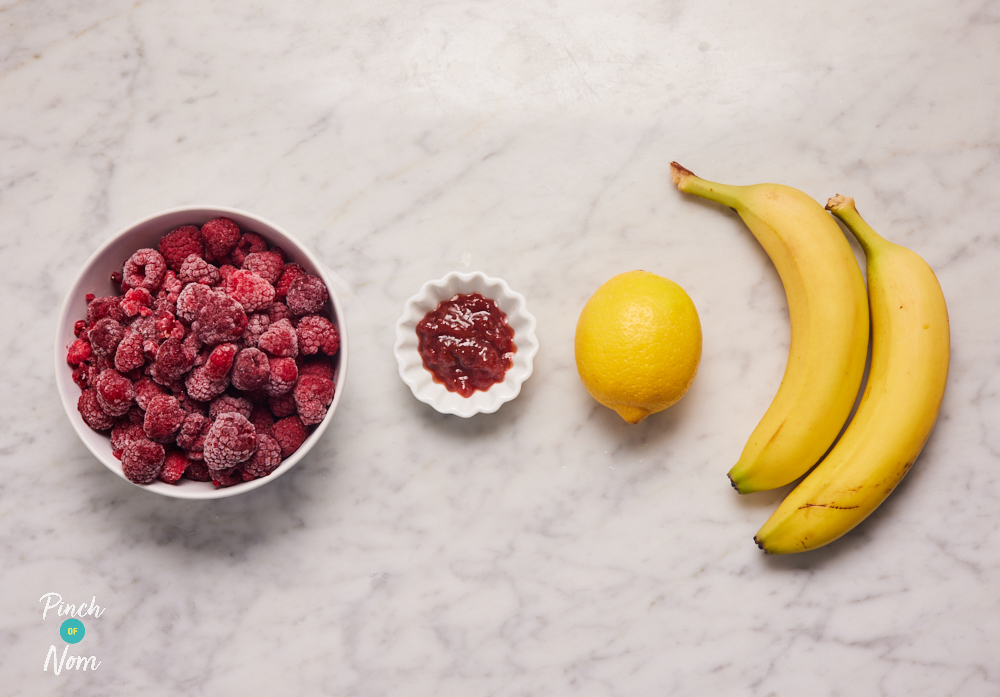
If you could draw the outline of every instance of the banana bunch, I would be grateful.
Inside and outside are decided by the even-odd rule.
[[[774,184],[729,186],[703,180],[676,163],[671,163],[672,179],[680,190],[734,208],[774,262],[786,292],[791,325],[790,354],[779,390],[728,476],[740,494],[780,487],[806,474],[755,536],[757,545],[772,555],[819,548],[845,534],[876,509],[909,470],[927,439],[940,409],[947,377],[950,347],[948,315],[941,287],[928,264],[911,250],[884,240],[860,217],[852,199],[837,195],[826,206],[856,237],[866,256],[868,294],[856,259],[838,225],[820,204],[796,189]],[[871,323],[872,349],[868,380],[854,416],[844,429],[861,387]]]

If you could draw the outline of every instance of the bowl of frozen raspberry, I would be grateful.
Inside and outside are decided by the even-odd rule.
[[[328,270],[286,231],[252,214],[228,207],[175,208],[143,219],[117,233],[92,255],[72,284],[61,309],[56,338],[56,380],[69,421],[90,451],[112,472],[146,490],[175,498],[206,499],[226,497],[256,489],[292,469],[321,438],[338,406],[346,375],[348,349],[344,313]]]

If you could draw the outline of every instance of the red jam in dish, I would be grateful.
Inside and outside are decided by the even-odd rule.
[[[458,295],[441,303],[418,323],[416,330],[419,340],[419,351],[425,367],[434,377],[435,381],[467,398],[477,390],[487,391],[493,384],[502,382],[506,371],[511,367],[516,347],[513,341],[514,333],[496,302],[477,293]]]

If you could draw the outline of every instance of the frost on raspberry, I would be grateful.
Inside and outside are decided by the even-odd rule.
[[[106,431],[112,428],[116,422],[116,418],[106,413],[99,404],[96,389],[89,388],[82,391],[78,401],[77,408],[84,422],[92,429],[96,431]]]
[[[184,285],[179,279],[175,271],[169,268],[165,275],[164,281],[160,290],[157,296],[157,300],[165,300],[171,303],[176,304],[179,294],[183,289]]]
[[[241,337],[247,325],[247,316],[241,305],[221,291],[212,291],[198,313],[197,318],[192,324],[192,329],[204,343],[211,345],[229,341],[236,341]]]
[[[180,293],[176,302],[177,316],[181,321],[190,325],[197,317],[200,311],[207,301],[213,290],[204,285],[195,283],[186,285]]]
[[[87,362],[76,367],[72,373],[72,379],[82,390],[93,387],[94,382],[99,372],[95,365]]]
[[[147,438],[139,438],[126,445],[122,457],[122,469],[126,477],[135,484],[148,484],[154,481],[159,475],[164,463],[165,453],[164,446]]]
[[[117,347],[124,335],[124,329],[119,322],[109,317],[105,317],[95,323],[88,333],[88,338],[93,352],[97,357],[108,356],[114,356]]]
[[[275,439],[265,433],[257,433],[257,448],[251,457],[240,466],[245,481],[264,477],[270,475],[280,464],[282,460],[281,447]]]
[[[277,284],[284,270],[285,265],[280,255],[272,251],[257,251],[246,256],[242,263],[242,269],[250,271],[255,273],[272,285]]]
[[[110,443],[113,453],[119,453],[115,456],[121,459],[121,453],[129,443],[139,438],[145,438],[146,434],[141,423],[134,423],[129,420],[119,420],[112,428],[110,436]]]
[[[287,306],[281,302],[272,302],[265,310],[265,312],[268,317],[270,323],[273,324],[283,319],[291,320],[293,316]]]
[[[131,327],[125,329],[125,333],[116,350],[115,355],[115,367],[119,372],[126,373],[137,368],[141,368],[145,363],[145,358],[143,350],[143,338],[141,334]]]
[[[176,445],[186,451],[190,459],[195,460],[203,459],[204,442],[212,422],[207,416],[195,412],[187,414],[177,434]]]
[[[201,231],[195,225],[183,225],[171,231],[161,239],[158,245],[158,249],[170,269],[176,272],[187,258],[192,255],[199,257],[204,257],[204,248]]]
[[[278,420],[272,427],[272,435],[280,446],[282,458],[287,458],[297,450],[307,438],[309,431],[298,416],[291,416]]]
[[[284,300],[293,282],[298,278],[308,274],[299,264],[293,263],[285,264],[276,286],[276,298],[280,300]]]
[[[298,337],[295,329],[288,319],[283,319],[269,325],[268,329],[259,339],[257,347],[273,356],[281,358],[294,358],[299,354]]]
[[[153,297],[147,288],[136,288],[128,291],[120,303],[121,311],[128,317],[133,317],[140,314],[150,314],[153,301]]]
[[[151,399],[146,410],[143,427],[147,436],[154,441],[166,443],[171,442],[175,439],[177,433],[188,414],[180,405],[175,397],[168,395],[158,395]]]
[[[177,381],[193,367],[194,356],[182,342],[173,338],[166,340],[158,347],[151,376],[155,381],[165,385]]]
[[[178,278],[182,284],[196,283],[207,286],[216,286],[221,282],[222,278],[218,268],[202,258],[195,255],[190,255],[183,262],[178,272]]]
[[[122,323],[126,318],[120,307],[121,298],[114,296],[104,296],[95,298],[89,302],[86,315],[86,323],[91,326],[98,321],[106,317]]]
[[[191,462],[183,452],[175,449],[171,449],[166,452],[163,467],[159,476],[161,480],[169,484],[174,484],[180,479]]]
[[[262,277],[251,271],[241,269],[233,272],[228,276],[225,283],[227,294],[242,305],[243,309],[247,312],[253,312],[266,308],[274,299],[274,287]]]
[[[254,426],[259,437],[262,433],[269,433],[270,429],[276,419],[268,407],[261,404],[255,404],[248,419]]]
[[[278,419],[284,418],[296,414],[297,407],[295,403],[293,390],[280,395],[268,397],[268,405],[274,417]]]
[[[253,453],[256,448],[257,439],[254,427],[245,417],[238,413],[228,412],[219,415],[214,421],[206,436],[204,448],[204,459],[210,470],[220,470],[234,467],[247,460]]]
[[[263,351],[253,347],[243,349],[238,353],[234,362],[231,376],[232,384],[237,390],[248,391],[254,391],[266,385],[269,379],[270,371],[269,359]]]
[[[135,402],[141,409],[146,410],[150,401],[153,397],[167,393],[162,387],[147,376],[140,379],[134,384]]]
[[[69,347],[66,360],[69,365],[76,366],[86,362],[92,356],[92,349],[90,343],[84,339],[77,338]]]
[[[217,487],[222,488],[236,485],[243,482],[242,472],[238,467],[233,467],[216,470],[208,469],[212,477],[211,481]]]
[[[102,371],[95,381],[95,387],[99,404],[106,414],[115,417],[123,415],[128,411],[134,400],[135,395],[133,383],[125,377],[112,368]]]
[[[269,328],[270,320],[266,313],[256,312],[248,315],[248,323],[241,340],[246,347],[251,347],[256,348],[260,337]]]
[[[136,251],[125,264],[123,272],[123,284],[131,289],[138,288],[144,288],[154,293],[160,289],[166,270],[166,263],[162,255],[154,249],[145,248]]]
[[[220,380],[213,379],[206,373],[206,366],[203,365],[192,370],[185,379],[185,384],[188,395],[193,399],[202,402],[209,402],[215,397],[223,393],[229,385],[229,379],[225,378]]]
[[[329,356],[334,355],[339,349],[339,334],[336,328],[329,319],[320,315],[308,315],[301,318],[296,326],[299,349],[302,354],[311,355],[321,352]]]
[[[293,358],[274,358],[269,360],[269,365],[270,369],[268,381],[264,388],[269,396],[277,396],[285,394],[291,391],[295,383],[298,376],[298,368]]]
[[[335,391],[335,386],[332,380],[316,376],[305,376],[298,379],[293,392],[298,414],[305,425],[314,425],[320,423],[326,415],[328,406],[332,403]]]
[[[336,370],[333,362],[323,357],[307,359],[299,368],[299,378],[308,375],[313,375],[331,380],[335,380]]]
[[[202,226],[201,231],[204,242],[207,260],[211,261],[227,259],[240,240],[241,234],[238,225],[233,221],[224,217],[208,221]]]
[[[257,233],[249,232],[242,234],[236,246],[231,253],[231,257],[235,266],[240,267],[244,266],[246,258],[252,254],[262,252],[267,250],[267,243],[265,239]]]
[[[223,394],[216,398],[210,403],[209,412],[209,418],[214,421],[222,414],[227,413],[237,413],[243,416],[249,420],[253,407],[252,403],[246,398]]]
[[[326,286],[318,277],[307,274],[294,280],[289,288],[286,299],[286,304],[293,315],[298,316],[317,313],[322,309],[329,296]]]

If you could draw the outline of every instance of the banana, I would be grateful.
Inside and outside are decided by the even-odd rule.
[[[790,351],[779,390],[729,474],[733,486],[741,493],[772,489],[790,483],[806,473],[831,446],[847,420],[858,395],[866,361],[869,332],[868,306],[862,272],[844,233],[820,204],[799,190],[776,184],[729,186],[703,180],[675,162],[671,164],[672,180],[682,192],[693,194],[735,209],[775,264],[787,297],[791,328]]]
[[[881,238],[859,215],[852,199],[837,195],[828,202],[827,208],[845,224],[863,247],[866,257],[872,333],[872,354],[868,382],[854,418],[830,453],[786,498],[754,538],[760,547],[771,554],[799,552],[820,547],[848,532],[878,507],[912,466],[932,430],[942,402],[948,370],[950,343],[948,314],[942,290],[933,271],[923,259],[910,250]]]

